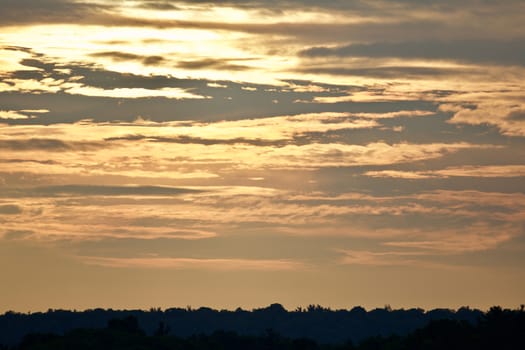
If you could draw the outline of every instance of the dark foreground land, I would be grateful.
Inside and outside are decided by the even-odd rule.
[[[7,313],[0,317],[0,336],[9,338],[8,333],[24,325],[34,328],[17,341],[0,345],[0,350],[47,350],[119,349],[230,350],[297,350],[408,349],[525,349],[525,309],[511,310],[494,307],[485,313],[477,310],[461,309],[456,312],[445,310],[434,310],[426,313],[421,310],[402,310],[378,309],[367,312],[363,309],[342,310],[334,311],[318,307],[288,312],[279,305],[275,304],[267,308],[251,311],[217,311],[209,309],[190,310],[186,309],[139,311],[124,311],[94,310],[82,312],[56,311],[34,314]],[[68,319],[96,323],[94,316],[122,316],[108,320],[104,329],[96,324],[79,328],[70,326],[68,330],[60,332],[41,331],[45,328],[64,327]],[[212,323],[222,315],[223,320],[231,319],[222,326]],[[181,329],[171,328],[177,324],[172,317],[187,324]],[[424,324],[408,331],[407,328],[414,327],[416,318]],[[331,332],[335,337],[327,340],[320,339],[320,335],[327,336]],[[151,326],[154,321],[158,321],[153,329],[145,330],[141,325]],[[169,314],[177,310],[179,318]],[[318,332],[308,333],[315,326]],[[199,325],[191,331],[188,327]],[[263,330],[259,329],[264,325],[268,326]]]

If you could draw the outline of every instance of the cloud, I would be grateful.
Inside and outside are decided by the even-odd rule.
[[[92,194],[84,198],[63,195],[51,197],[38,196],[39,202],[28,199],[34,197],[18,198],[29,206],[24,212],[22,221],[16,219],[4,221],[3,229],[7,232],[19,232],[32,231],[31,235],[13,235],[13,239],[21,240],[58,246],[72,244],[92,243],[111,244],[116,241],[132,240],[139,242],[157,241],[162,242],[190,242],[215,238],[219,235],[211,228],[215,225],[193,223],[188,220],[180,220],[170,217],[169,210],[173,208],[173,204],[165,201],[167,208],[161,207],[162,199],[154,199],[145,197],[125,200],[116,195],[106,195],[101,198],[93,198]],[[157,201],[158,205],[143,204],[149,202]],[[84,203],[83,209],[78,203]]]
[[[82,256],[78,258],[86,264],[117,268],[136,268],[159,269],[200,269],[218,271],[294,271],[305,268],[303,263],[290,260],[268,260],[246,259],[212,258],[207,259],[187,258],[145,257],[147,258],[114,258]]]
[[[19,192],[19,195],[38,196],[36,197],[55,196],[174,196],[184,194],[200,192],[193,189],[163,186],[114,186],[92,185],[63,185],[59,186],[51,186],[27,188]]]
[[[5,26],[12,26],[57,23],[80,23],[84,22],[90,17],[110,9],[110,6],[92,2],[81,2],[69,0],[2,0],[2,17],[0,20],[0,25]]]
[[[34,233],[33,231],[29,230],[6,230],[3,235],[3,239],[10,240],[21,240],[30,238]]]
[[[7,140],[0,140],[0,146],[10,151],[0,155],[0,160],[10,161],[11,171],[18,172],[91,176],[112,175],[132,178],[143,177],[162,179],[177,178],[195,179],[218,178],[233,171],[302,170],[310,170],[334,167],[352,167],[403,164],[445,157],[460,151],[497,149],[501,146],[463,142],[447,143],[393,143],[379,142],[352,144],[350,140],[330,137],[326,132],[370,129],[378,125],[374,115],[369,118],[355,118],[349,113],[315,113],[233,121],[206,123],[193,121],[162,123],[139,121],[132,123],[96,123],[85,121],[75,124],[55,124],[51,126],[8,126],[0,129]],[[27,135],[46,135],[51,138],[26,139]],[[33,151],[31,155],[21,157],[21,151]],[[260,174],[253,174],[246,177],[260,177]],[[28,160],[23,162],[11,160]]]
[[[302,66],[297,68],[297,72],[311,74],[324,74],[338,76],[349,76],[368,77],[386,79],[413,79],[433,77],[454,76],[466,74],[471,72],[471,70],[462,68],[462,69],[457,68],[425,67],[399,66],[371,67],[348,68],[348,66],[338,63],[338,66],[326,67],[313,65],[315,67]]]
[[[435,39],[448,39],[453,38],[454,30],[465,30],[460,33],[455,33],[457,38],[469,39],[481,37],[485,34],[492,38],[496,34],[503,35],[503,28],[491,32],[485,28],[458,22],[447,23],[442,21],[432,20],[401,20],[393,22],[388,20],[382,21],[363,21],[363,23],[347,22],[343,19],[331,22],[289,22],[284,18],[280,21],[275,21],[268,23],[231,23],[215,21],[195,20],[173,20],[151,19],[117,15],[107,15],[83,20],[87,23],[96,24],[110,27],[119,26],[148,27],[160,29],[171,28],[178,28],[215,31],[226,31],[261,35],[276,35],[295,39],[305,43],[317,43],[332,41],[336,38],[356,37],[366,41],[375,41],[388,39],[393,40],[417,40],[422,38]],[[524,33],[516,28],[509,33],[511,37],[518,37]],[[516,17],[511,15],[510,20],[517,23]],[[487,17],[480,16],[476,19],[482,19]],[[473,35],[475,29],[480,31]]]
[[[195,137],[184,135],[169,137],[165,137],[161,136],[133,134],[134,135],[129,135],[106,138],[105,141],[138,141],[145,140],[149,142],[169,143],[186,144],[215,145],[222,145],[220,144],[228,145],[243,144],[257,146],[281,146],[287,143],[287,141],[256,139],[252,139],[240,137],[227,139],[219,139]]]
[[[525,136],[525,119],[519,117],[525,113],[525,94],[522,92],[512,91],[498,92],[481,92],[448,97],[442,100],[459,100],[463,99],[462,103],[445,103],[440,105],[440,110],[453,113],[453,116],[448,123],[459,124],[481,125],[486,124],[494,125],[499,128],[504,135],[513,136]]]
[[[34,150],[43,151],[58,152],[71,151],[86,151],[99,149],[105,146],[99,142],[63,141],[59,139],[35,138],[31,138],[29,139],[0,139],[0,149],[6,149],[12,151],[36,151]]]
[[[252,67],[245,65],[233,64],[232,61],[239,61],[237,60],[228,59],[224,59],[204,58],[206,59],[190,60],[183,60],[178,62],[177,66],[181,68],[193,70],[202,69],[213,69],[233,71],[242,71],[252,69]]]
[[[104,89],[88,86],[78,84],[78,85],[72,87],[68,87],[63,91],[69,94],[75,94],[87,96],[98,97],[123,98],[138,98],[161,97],[172,99],[205,99],[206,97],[192,93],[184,89],[178,88],[165,88],[155,89],[133,88]]]
[[[388,111],[377,105],[358,103],[343,105],[345,101],[361,98],[358,91],[366,91],[377,94],[373,97],[388,100],[389,96],[377,87],[338,85],[304,81],[282,81],[277,85],[250,84],[221,81],[215,83],[228,88],[220,89],[207,86],[214,83],[204,79],[182,79],[160,74],[144,75],[115,72],[92,65],[75,63],[61,64],[55,63],[47,56],[39,56],[35,53],[35,59],[25,63],[33,67],[40,67],[41,71],[31,73],[16,71],[11,73],[5,92],[12,91],[9,95],[0,96],[0,102],[14,104],[19,110],[28,109],[28,103],[35,109],[45,108],[53,112],[38,116],[39,122],[47,124],[90,118],[101,121],[112,120],[133,120],[139,115],[158,121],[188,119],[210,120],[262,118],[274,115],[326,114],[328,109],[337,114],[351,111],[357,115],[369,111]],[[411,103],[406,100],[413,100],[417,98],[404,92],[400,92],[395,95],[399,105],[392,104],[391,108],[395,110],[412,108]],[[34,123],[34,120],[6,120],[11,124]],[[341,104],[332,107],[322,106],[326,102]],[[276,99],[280,100],[278,106],[271,102]],[[422,108],[413,101],[415,110]],[[249,87],[252,91],[245,91],[241,87]],[[71,70],[68,74],[62,73],[64,69]],[[64,93],[73,95],[64,97]],[[97,113],[89,113],[94,109]],[[31,99],[26,98],[31,93]],[[296,103],[298,101],[309,103]]]
[[[59,164],[58,162],[51,160],[40,160],[28,159],[15,158],[11,159],[0,159],[0,163],[4,163],[8,164],[15,163],[33,163],[47,165],[55,165]]]
[[[308,0],[286,0],[282,1],[270,0],[227,0],[223,1],[220,1],[220,5],[228,7],[237,7],[249,9],[258,9],[272,11],[276,11],[272,13],[278,13],[282,9],[313,8],[333,8],[342,9],[358,7],[365,7],[365,4],[353,5],[355,4],[348,4],[343,1],[333,1],[329,3],[319,3],[318,1]],[[155,8],[166,9],[173,8],[173,0],[136,0],[136,2],[142,6]],[[205,4],[206,5],[217,5],[217,1],[207,0],[185,0],[180,2],[180,4],[184,4],[185,6],[192,5],[192,6]],[[361,1],[357,1],[358,4]]]
[[[39,69],[28,76],[26,71],[9,71],[0,84],[0,92],[10,92],[40,94],[48,93],[80,95],[92,97],[101,97],[129,99],[163,97],[163,98],[180,100],[185,99],[203,99],[208,97],[191,92],[195,87],[186,88],[175,86],[180,84],[187,85],[187,81],[163,76],[154,76],[148,77],[103,70],[92,65],[75,63],[61,65],[57,63],[50,63],[50,58],[33,53],[33,59],[22,59],[21,63],[26,67],[35,67]],[[140,56],[132,54],[111,52],[90,54],[95,57],[110,57],[121,60],[129,59],[138,60],[146,65],[154,65],[161,62],[157,56]],[[36,109],[29,112],[20,111],[15,113],[8,111],[3,111],[0,115],[0,119],[19,119],[27,113],[47,113],[47,109]],[[197,86],[204,83],[195,81]]]
[[[173,4],[172,1],[152,0],[146,0],[142,1],[138,1],[138,6],[140,6],[147,9],[164,10],[176,10],[180,9],[180,8]]]
[[[403,240],[403,236],[395,237],[387,238],[379,243],[383,247],[397,250],[381,251],[343,249],[337,250],[344,255],[340,260],[341,264],[383,266],[414,266],[442,268],[456,266],[449,263],[444,264],[433,262],[440,257],[449,257],[470,253],[496,249],[501,244],[509,241],[520,234],[520,229],[511,225],[505,225],[494,227],[481,222],[460,229],[456,228],[444,229],[437,231],[428,231],[412,232],[409,240]]]
[[[17,205],[9,204],[0,204],[0,215],[14,215],[21,214],[23,211],[21,207]]]
[[[10,119],[14,120],[25,119],[29,119],[30,117],[28,115],[20,113],[19,111],[4,111],[0,110],[0,119],[5,119],[3,120]]]
[[[340,1],[320,2],[314,1],[288,1],[280,2],[242,1],[214,2],[205,1],[177,2],[178,10],[157,16],[152,10],[152,5],[160,11],[169,12],[165,8],[172,8],[173,1],[101,3],[97,1],[87,1],[45,0],[41,2],[29,0],[17,1],[8,0],[3,9],[4,17],[0,24],[4,26],[28,26],[36,24],[56,24],[97,25],[109,27],[137,27],[164,30],[173,28],[225,33],[229,32],[244,33],[262,38],[260,46],[264,50],[270,44],[288,37],[300,49],[304,43],[322,44],[344,44],[351,38],[359,43],[374,41],[396,42],[401,41],[422,41],[426,39],[459,40],[522,38],[524,33],[519,15],[523,9],[523,4],[518,1],[506,1],[505,4],[472,0],[460,3],[439,3],[396,1],[354,1],[350,2]],[[468,11],[469,7],[478,11]]]
[[[317,169],[327,167],[344,167],[370,165],[382,165],[414,162],[426,159],[436,159],[463,149],[484,148],[490,148],[495,146],[475,145],[465,143],[447,144],[408,144],[404,143],[392,144],[379,142],[363,145],[356,145],[329,143],[325,144],[315,143],[300,145],[285,145],[281,147],[242,145],[244,146],[224,145],[205,146],[201,145],[186,145],[185,150],[192,150],[192,154],[197,154],[187,164],[200,164],[214,160],[210,163],[236,164],[236,169]],[[177,144],[173,144],[174,149],[178,148]],[[162,147],[166,149],[165,143]]]
[[[426,117],[435,115],[435,112],[426,110],[399,110],[401,111],[396,111],[381,113],[354,113],[353,115],[361,118],[372,119],[390,119],[394,118],[413,117]]]
[[[40,80],[32,79],[23,79],[11,78],[3,79],[3,81],[0,85],[0,92],[11,92],[15,91],[29,93],[56,93],[60,91],[63,86],[67,86],[69,85],[64,85],[64,81],[48,77]]]
[[[455,152],[461,149],[484,147],[491,147],[487,146],[472,145],[463,143],[453,144],[409,144],[405,143],[391,144],[378,142],[365,145],[325,144],[310,144],[302,146],[291,145],[261,153],[261,157],[256,161],[266,164],[276,166],[286,166],[286,164],[291,167],[303,166],[315,168],[325,167],[340,166],[387,165],[385,164],[408,163],[426,159],[439,158],[450,152]]]
[[[510,225],[502,225],[502,227],[492,227],[483,223],[478,224],[462,229],[456,229],[428,234],[422,239],[416,239],[408,241],[395,241],[382,243],[386,246],[400,248],[409,248],[433,254],[462,254],[468,252],[474,252],[494,249],[499,245],[510,240],[519,234],[519,229]]]
[[[463,206],[486,206],[490,208],[494,211],[497,206],[502,207],[508,212],[514,212],[518,214],[518,219],[524,209],[525,211],[525,194],[519,192],[511,193],[488,192],[463,190],[463,191],[439,190],[436,191],[421,193],[414,196],[415,199],[439,203],[453,207]],[[510,217],[505,219],[510,222]]]
[[[296,190],[280,189],[278,182],[263,183],[259,186],[192,186],[189,193],[172,193],[164,189],[128,189],[134,186],[107,186],[116,188],[101,188],[83,185],[69,186],[49,186],[15,190],[14,185],[1,193],[11,201],[15,198],[24,208],[23,217],[4,217],[3,230],[30,230],[35,234],[18,239],[64,247],[97,244],[101,247],[118,244],[117,255],[108,258],[117,258],[128,252],[129,244],[151,247],[174,245],[187,257],[208,260],[225,253],[224,241],[231,247],[241,246],[242,237],[267,237],[272,240],[295,240],[300,248],[304,240],[319,242],[319,249],[329,249],[335,245],[358,244],[363,241],[367,242],[365,250],[374,252],[370,245],[390,248],[411,253],[398,256],[373,257],[382,261],[366,263],[379,265],[384,261],[400,266],[415,261],[413,265],[430,258],[497,249],[500,245],[520,235],[525,205],[524,195],[517,193],[480,193],[473,191],[441,191],[385,196],[374,196],[364,193],[315,193],[300,185],[305,179],[294,172],[291,181],[299,183]],[[181,261],[113,261],[98,261],[99,265],[136,267],[161,265],[175,269],[198,268],[206,269],[212,262],[205,263]],[[240,175],[235,173],[233,181],[240,181]],[[277,188],[262,187],[276,184]],[[348,259],[346,263],[358,263]],[[309,252],[307,258],[313,258]]]
[[[442,267],[435,261],[469,259],[471,255],[502,256],[523,236],[525,202],[520,181],[524,177],[522,143],[524,115],[524,91],[522,1],[332,1],[119,1],[10,0],[2,2],[2,39],[9,45],[0,51],[0,165],[0,207],[3,238],[54,247],[92,265],[123,268],[196,269],[215,271],[297,271],[312,263],[324,268],[334,262],[333,247],[342,248],[344,264]],[[239,251],[252,253],[238,258]]]
[[[525,177],[525,165],[498,165],[496,166],[472,166],[450,167],[438,170],[416,171],[385,170],[373,171],[368,171],[364,173],[364,175],[374,177],[388,177],[393,178],[416,179],[441,178],[454,177],[468,177],[491,178]]]
[[[106,51],[102,52],[98,52],[90,54],[90,56],[97,57],[106,57],[111,59],[115,61],[139,61],[146,66],[151,65],[156,65],[160,63],[164,63],[166,59],[164,57],[156,55],[146,55],[144,56],[131,53],[122,52],[118,51]]]
[[[221,121],[210,123],[202,123],[193,121],[166,123],[152,123],[142,126],[140,124],[128,125],[131,130],[135,125],[137,132],[149,131],[148,135],[139,133],[107,138],[105,140],[110,141],[127,140],[132,141],[147,140],[153,142],[159,142],[189,144],[217,145],[224,144],[245,144],[257,146],[276,146],[280,147],[294,142],[302,137],[312,133],[319,133],[338,130],[365,129],[377,127],[380,125],[374,121],[363,118],[355,118],[349,113],[330,113],[310,113],[291,115],[281,115],[273,117],[262,117],[254,119],[247,119],[228,121]]]
[[[346,265],[360,265],[383,266],[413,266],[417,264],[420,266],[421,262],[417,258],[426,255],[418,252],[400,252],[396,251],[378,252],[362,250],[344,250],[341,251],[344,255],[339,262]]]
[[[208,88],[209,87],[216,88],[228,88],[228,85],[222,84],[215,82],[209,82],[211,83],[207,83]]]
[[[368,171],[363,174],[366,176],[382,178],[381,177],[389,178],[412,179],[428,179],[434,177],[438,177],[438,175],[431,172],[413,171],[388,170],[387,170],[378,170],[374,171]]]
[[[449,60],[478,63],[491,63],[505,65],[525,65],[525,42],[522,38],[513,40],[463,40],[441,41],[430,40],[417,42],[383,42],[363,44],[352,44],[343,46],[329,47],[324,46],[311,48],[301,51],[300,55],[304,57],[340,57],[395,58],[412,59]]]

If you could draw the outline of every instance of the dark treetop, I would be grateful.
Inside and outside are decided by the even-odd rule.
[[[316,305],[288,311],[279,304],[273,304],[268,307],[246,311],[239,308],[233,311],[205,308],[193,309],[173,308],[164,310],[153,308],[148,311],[136,310],[123,311],[98,309],[82,311],[49,310],[45,313],[33,313],[27,314],[8,312],[0,316],[0,344],[15,345],[28,333],[53,333],[61,335],[73,329],[84,328],[94,329],[107,327],[108,320],[133,316],[138,322],[139,327],[148,335],[153,335],[161,323],[168,329],[171,336],[186,337],[197,334],[210,334],[217,330],[232,331],[242,335],[259,335],[270,329],[284,336],[292,338],[308,337],[320,343],[341,343],[350,340],[357,342],[372,336],[405,335],[428,324],[431,320],[444,320],[464,321],[474,325],[483,314],[481,311],[464,307],[457,310],[439,309],[425,311],[421,309],[393,310],[389,306],[368,311],[361,307],[355,307],[350,310],[333,310]]]

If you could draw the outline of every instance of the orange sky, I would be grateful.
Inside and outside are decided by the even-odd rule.
[[[129,308],[208,306],[216,308],[257,307],[279,302],[290,308],[316,303],[331,307],[460,307],[518,306],[525,299],[525,178],[525,30],[523,1],[332,1],[291,0],[287,1],[150,1],[0,0],[0,275],[0,310],[33,311],[54,308],[82,309],[98,307]]]

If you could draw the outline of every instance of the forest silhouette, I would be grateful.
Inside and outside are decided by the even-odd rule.
[[[82,312],[51,310],[45,313],[24,314],[8,312],[0,317],[0,350],[65,349],[158,349],[227,350],[298,350],[407,349],[525,349],[525,314],[524,307],[514,310],[493,307],[487,312],[465,308],[454,311],[441,309],[425,312],[421,309],[401,310],[392,310],[388,307],[367,311],[359,307],[349,310],[332,310],[313,305],[305,309],[286,311],[280,304],[273,304],[268,307],[251,311],[238,309],[234,311],[220,311],[207,308],[139,311],[90,310]]]

